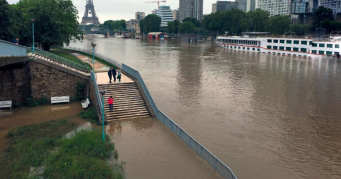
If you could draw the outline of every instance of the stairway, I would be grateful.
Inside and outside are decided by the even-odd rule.
[[[99,90],[103,89],[108,90],[104,96],[104,108],[107,122],[108,121],[135,118],[150,117],[150,113],[142,95],[139,90],[136,82],[129,83],[122,83],[104,84],[98,85]],[[113,111],[109,111],[109,107],[107,101],[109,96],[113,96],[114,102],[114,107]]]
[[[85,75],[89,76],[89,73],[82,70],[80,70],[69,65],[65,64],[53,59],[48,58],[42,55],[35,53],[36,54],[30,53],[28,53],[27,56],[40,59],[46,61],[60,66],[71,70],[82,74]]]

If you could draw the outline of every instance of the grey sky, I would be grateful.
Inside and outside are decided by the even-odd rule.
[[[100,22],[102,23],[107,20],[117,20],[122,19],[129,20],[135,18],[135,12],[139,11],[144,12],[149,15],[153,9],[157,9],[157,3],[142,3],[150,0],[93,0],[95,8],[96,13],[99,18]],[[72,0],[74,4],[78,10],[79,22],[84,15],[86,0]],[[212,3],[216,3],[216,0],[204,0],[204,14],[209,14],[212,10]],[[170,6],[171,10],[179,8],[179,0],[166,0],[166,3],[160,3],[160,5],[165,5]],[[11,4],[16,3],[20,0],[7,0]]]

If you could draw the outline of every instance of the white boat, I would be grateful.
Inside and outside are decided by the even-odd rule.
[[[339,38],[333,38],[333,39],[321,41],[322,40],[316,40],[309,38],[286,38],[264,37],[250,37],[248,34],[243,36],[218,36],[215,41],[218,46],[225,48],[236,50],[251,51],[255,52],[276,54],[283,55],[288,55],[305,57],[309,57],[325,55],[330,56],[340,56],[341,52],[341,41],[335,40]]]
[[[122,38],[128,38],[128,35],[124,34],[116,34],[115,37]]]

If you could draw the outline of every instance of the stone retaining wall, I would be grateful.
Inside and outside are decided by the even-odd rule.
[[[34,61],[28,61],[4,66],[0,68],[0,101],[7,100],[12,100],[14,104],[25,104],[26,98],[31,98],[37,100],[43,98],[47,98],[50,102],[50,98],[54,96],[70,96],[71,100],[76,97],[77,82],[81,82],[88,83],[89,79],[83,78],[69,73],[65,70],[60,70],[46,64],[41,63]],[[87,92],[84,90],[84,94]]]

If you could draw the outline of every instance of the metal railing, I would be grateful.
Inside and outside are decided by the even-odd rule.
[[[77,63],[67,59],[46,51],[38,49],[35,48],[35,53],[36,53],[52,60],[54,60],[61,63],[76,69],[83,71],[89,74],[90,68],[82,64]],[[27,53],[32,53],[32,49],[33,50],[31,47],[27,47]]]
[[[99,117],[101,124],[102,122],[102,112],[103,114],[102,108],[103,110],[102,105],[102,101],[100,96],[98,87],[95,75],[93,71],[91,69],[90,72],[90,76],[93,83],[95,87],[95,91],[97,99],[98,107],[99,107],[98,111],[100,111],[100,115]]]
[[[158,109],[151,96],[142,78],[139,73],[139,72],[124,64],[122,64],[122,70],[124,71],[139,81],[144,93],[146,96],[148,101],[151,106],[152,107],[157,119],[158,119],[163,123],[190,147],[208,163],[220,174],[225,178],[228,179],[237,179],[232,170],[215,156],[207,149],[197,141],[178,125],[170,118],[164,114],[161,110]]]
[[[24,46],[14,44],[16,43],[7,42],[9,41],[0,40],[0,56],[26,56],[26,47]]]
[[[134,78],[139,82],[146,97],[148,101],[151,106],[156,117],[158,119],[163,123],[181,139],[191,148],[202,158],[209,164],[220,174],[226,179],[237,179],[237,178],[231,169],[225,164],[221,161],[215,156],[207,149],[191,136],[170,118],[164,114],[161,110],[158,109],[151,96],[141,76],[138,71],[122,63],[122,70]],[[101,108],[101,100],[99,94],[95,77],[91,70],[91,79],[93,80],[96,87],[96,96],[98,94],[99,104]],[[80,51],[87,53],[85,50],[77,50]],[[112,63],[110,60],[106,62]]]
[[[119,68],[121,68],[122,67],[122,63],[118,62],[115,60],[107,56],[97,53],[95,53],[95,57],[102,59],[114,65]],[[89,54],[89,55],[93,55],[93,49],[85,49],[73,47],[67,46],[63,48],[65,48],[66,49],[78,51]]]

